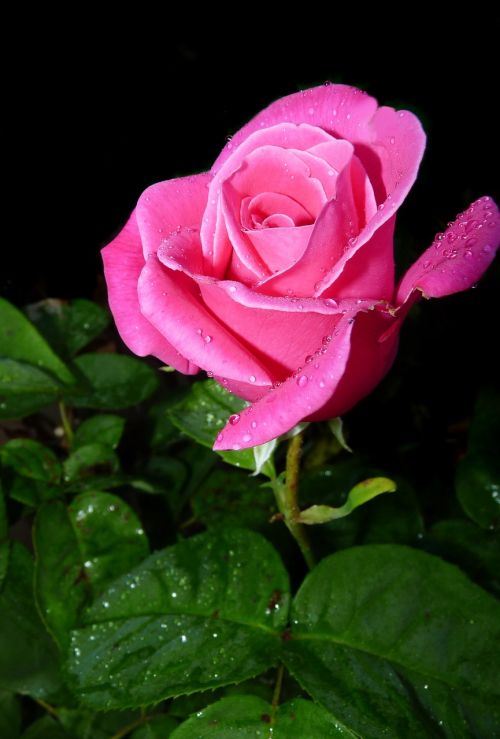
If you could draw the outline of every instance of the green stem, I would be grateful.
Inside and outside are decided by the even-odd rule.
[[[73,443],[73,431],[69,414],[65,405],[63,401],[59,401],[59,412],[67,446],[70,449]]]
[[[286,525],[299,547],[309,568],[313,569],[315,562],[308,536],[302,524],[297,522],[300,512],[298,501],[298,494],[300,463],[303,439],[301,432],[290,440],[287,452],[285,480],[284,484],[278,477],[273,480],[273,487],[277,504],[280,512],[283,516]]]
[[[272,711],[273,715],[272,718],[274,718],[274,715],[278,707],[280,698],[283,680],[284,672],[284,666],[285,665],[281,664],[278,666],[276,680],[273,694],[272,703]]]

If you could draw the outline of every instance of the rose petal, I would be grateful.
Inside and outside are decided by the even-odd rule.
[[[171,232],[181,227],[188,226],[200,227],[208,196],[208,186],[212,178],[210,173],[203,173],[198,175],[168,180],[152,185],[145,190],[140,197],[136,209],[137,220],[145,257],[156,252],[161,241]]]
[[[263,131],[259,130],[254,131],[242,145],[238,147],[238,151],[232,152],[232,142],[228,143],[224,151],[235,154],[223,166],[219,168],[210,185],[209,190],[207,207],[204,214],[201,232],[202,249],[205,257],[213,267],[213,273],[221,278],[227,265],[228,257],[224,249],[214,250],[214,239],[219,228],[220,214],[218,207],[219,197],[222,184],[228,177],[240,167],[246,155],[263,145],[270,145],[285,148],[293,148],[304,150],[321,143],[332,141],[332,137],[327,133],[319,128],[306,124],[298,125],[279,122],[279,124]]]
[[[141,273],[138,284],[139,303],[143,314],[168,340],[175,347],[180,347],[187,356],[200,367],[215,374],[245,382],[251,375],[256,385],[269,385],[272,381],[266,370],[256,358],[243,346],[238,337],[220,323],[200,301],[198,285],[189,277],[180,271],[180,263],[171,250],[167,255],[162,252],[164,260],[173,266],[169,269],[162,265],[156,255],[152,255],[147,261]],[[186,251],[183,243],[178,249]]]
[[[310,214],[312,218],[316,218],[326,202],[325,192],[321,182],[312,174],[309,166],[293,150],[274,146],[265,145],[248,154],[244,159],[241,165],[227,180],[241,197],[248,196],[254,197],[267,190],[293,198]],[[311,157],[312,162],[318,162],[317,158]],[[328,164],[324,163],[325,175]]]
[[[334,392],[342,377],[348,360],[352,327],[351,321],[344,316],[335,327],[334,336],[329,345],[325,345],[326,353],[315,357],[315,361],[306,367],[304,371],[290,377],[278,387],[270,390],[261,398],[239,413],[240,419],[236,424],[229,422],[217,437],[214,444],[214,450],[237,449],[255,446],[271,440],[288,431],[299,422],[325,405]]]
[[[241,224],[244,228],[248,229],[255,228],[255,224],[251,221],[251,214],[260,215],[263,220],[272,214],[281,214],[288,215],[295,226],[308,225],[312,223],[312,219],[309,213],[295,200],[289,196],[274,192],[264,191],[253,197],[246,198],[242,201]]]
[[[352,188],[351,165],[347,165],[337,177],[337,198],[326,205],[317,220],[306,249],[299,262],[283,272],[264,279],[258,285],[257,289],[268,294],[281,295],[291,292],[299,296],[310,296],[321,292],[323,279],[340,260],[350,239],[354,239],[359,230],[358,213]]]
[[[494,201],[487,196],[476,201],[451,224],[444,233],[437,236],[432,244],[419,258],[403,277],[397,291],[396,305],[400,306],[408,301],[415,290],[419,290],[427,298],[446,296],[469,288],[477,282],[493,260],[500,242],[500,213]]]
[[[281,385],[265,394],[241,413],[238,423],[228,423],[218,436],[213,447],[218,450],[246,448],[264,443],[288,431],[302,420],[323,420],[343,413],[368,394],[380,381],[390,368],[396,354],[398,337],[395,332],[392,339],[383,344],[378,343],[379,334],[396,319],[388,313],[371,312],[354,317],[354,312],[341,317],[333,333],[331,342],[323,343],[322,351],[301,372],[296,372]]]
[[[406,196],[416,177],[425,146],[425,135],[418,119],[408,111],[399,111],[386,107],[378,108],[376,100],[357,89],[342,85],[326,85],[291,95],[274,102],[234,135],[231,141],[231,149],[225,148],[211,170],[217,177],[238,153],[240,148],[246,148],[256,131],[263,133],[270,127],[275,128],[279,122],[286,121],[299,124],[308,121],[341,139],[346,139],[354,144],[356,155],[361,162],[375,191],[376,201],[381,207],[367,224],[351,248],[330,276],[330,286],[338,278],[347,263],[360,249],[369,250],[372,236],[384,223],[391,218]]]
[[[223,150],[211,170],[216,175],[230,158],[238,155],[240,147],[246,147],[248,138],[258,132],[264,133],[271,127],[276,127],[285,122],[300,124],[308,123],[354,144],[355,152],[363,164],[376,190],[377,202],[383,202],[389,193],[401,203],[414,182],[425,145],[425,135],[418,119],[409,111],[397,111],[388,107],[379,108],[376,100],[359,89],[343,85],[332,84],[313,88],[281,98],[263,110],[233,136],[230,143]]]
[[[255,230],[245,232],[246,237],[250,240],[255,250],[272,273],[280,272],[299,260],[305,251],[313,230],[313,225],[296,227],[278,227]]]
[[[108,289],[108,301],[118,330],[123,341],[132,352],[140,356],[152,355],[185,374],[196,374],[198,367],[182,356],[140,312],[137,290],[137,283],[144,264],[140,235],[134,210],[126,225],[114,240],[102,250],[105,277]]]

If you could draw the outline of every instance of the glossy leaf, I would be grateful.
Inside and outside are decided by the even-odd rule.
[[[131,735],[131,739],[166,739],[172,736],[172,732],[177,728],[177,721],[169,716],[165,715],[158,715],[152,717],[142,726],[134,731]]]
[[[110,322],[110,314],[95,303],[85,299],[76,299],[68,303],[53,299],[49,299],[27,306],[26,313],[30,319],[58,354],[68,358],[74,355],[102,332]]]
[[[37,555],[35,577],[36,595],[41,614],[59,644],[65,647],[69,637],[69,631],[76,625],[78,617],[83,607],[117,577],[144,559],[149,552],[146,538],[136,515],[123,500],[109,493],[91,492],[77,496],[67,508],[62,502],[50,502],[40,508],[35,522],[34,541]]]
[[[227,391],[223,387],[211,380],[199,382],[195,382],[191,387],[189,393],[185,395],[179,403],[168,411],[171,421],[185,434],[206,447],[212,448],[216,437],[227,421],[230,416],[236,417],[242,409],[249,404]],[[227,462],[235,466],[254,471],[260,471],[264,474],[270,476],[273,470],[271,456],[276,445],[271,442],[256,448],[250,448],[242,450],[216,452]]]
[[[63,465],[64,475],[64,479],[66,483],[71,483],[81,478],[90,477],[96,474],[111,474],[118,471],[120,465],[118,457],[110,447],[101,443],[91,443],[77,448],[65,461]]]
[[[500,679],[497,667],[500,656],[500,604],[470,581],[456,568],[430,555],[396,545],[365,546],[340,552],[323,560],[307,578],[299,590],[293,606],[291,639],[286,642],[284,660],[304,688],[348,726],[368,739],[385,735],[422,737],[443,735],[447,737],[494,736],[500,729]]]
[[[468,520],[454,519],[437,522],[432,528],[430,534],[432,543],[437,544],[438,551],[444,558],[458,565],[480,584],[500,594],[500,539],[496,532],[486,531]]]
[[[471,519],[484,528],[493,529],[500,529],[500,458],[498,452],[498,440],[500,436],[500,392],[491,389],[483,391],[478,400],[470,430],[467,455],[459,462],[456,475],[456,487],[458,498],[465,512]]]
[[[0,357],[0,419],[11,419],[20,418],[33,413],[50,404],[63,394],[64,387],[55,377],[35,366],[9,358]]]
[[[47,715],[33,722],[22,735],[21,739],[73,739],[72,734],[67,733],[59,721],[51,716]]]
[[[30,439],[19,439],[10,440],[0,448],[0,457],[3,465],[14,470],[18,475],[50,484],[59,484],[61,477],[61,466],[56,456],[52,450],[40,443]]]
[[[21,716],[20,704],[17,696],[10,692],[0,690],[0,736],[3,739],[16,739],[20,736]]]
[[[33,563],[30,555],[24,547],[14,541],[10,554],[8,570],[0,596],[0,688],[47,700],[61,689],[61,681],[58,656],[53,642],[44,627],[36,608],[33,596]]]
[[[0,356],[31,364],[52,375],[64,384],[73,384],[75,379],[69,369],[53,351],[29,320],[16,308],[4,299],[0,297]]]
[[[75,367],[79,374],[84,387],[80,392],[75,390],[68,399],[68,403],[75,406],[108,410],[125,408],[139,403],[148,398],[158,387],[158,379],[156,373],[142,361],[134,357],[114,354],[102,353],[98,354],[84,354],[77,357],[74,361]]]
[[[57,707],[57,717],[61,725],[73,739],[109,739],[117,734],[125,728],[141,720],[140,712],[125,711],[114,711],[97,713],[83,708],[73,708]]]
[[[288,577],[276,553],[262,536],[243,530],[222,529],[215,532],[199,535],[153,555],[133,571],[116,581],[88,610],[79,629],[73,632],[68,666],[76,694],[86,705],[100,709],[131,707],[157,702],[167,697],[237,682],[260,673],[276,661],[280,643],[280,634],[286,622],[288,606]]]
[[[243,526],[257,530],[264,531],[268,528],[270,519],[276,511],[273,493],[268,487],[262,487],[259,481],[245,473],[227,467],[213,470],[198,488],[192,499],[193,512],[196,518],[208,526],[224,525],[228,527],[235,526]]]
[[[106,445],[115,450],[122,436],[125,424],[125,419],[120,416],[109,414],[100,414],[92,416],[81,423],[74,432],[73,445],[74,449],[96,443]]]
[[[272,739],[305,739],[354,738],[356,735],[343,726],[327,711],[321,706],[300,698],[295,699],[282,705],[275,711],[270,703],[250,694],[225,698],[196,713],[173,732],[171,739],[230,739],[252,739],[256,737],[272,737]]]
[[[1,484],[0,485],[0,590],[7,570],[9,553],[9,543],[7,539],[8,535],[8,524],[4,496]]]

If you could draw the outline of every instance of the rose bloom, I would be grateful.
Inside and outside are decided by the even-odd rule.
[[[277,100],[242,128],[225,146],[210,172],[153,184],[142,195],[126,226],[103,251],[110,306],[124,343],[139,356],[152,355],[188,375],[204,370],[230,391],[252,403],[238,416],[232,417],[215,441],[215,449],[238,449],[264,443],[291,429],[297,422],[327,419],[345,413],[380,382],[396,357],[400,325],[412,304],[421,297],[441,297],[473,286],[491,262],[500,241],[500,219],[497,207],[488,196],[476,201],[441,234],[395,286],[393,241],[396,213],[415,180],[425,145],[425,134],[414,114],[382,106],[357,88],[332,84],[311,89]]]

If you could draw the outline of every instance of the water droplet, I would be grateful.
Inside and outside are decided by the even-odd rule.
[[[252,440],[252,435],[247,433],[242,437],[242,441],[246,443]]]
[[[254,430],[257,426],[257,422],[256,421],[252,421],[251,426]]]
[[[429,260],[425,260],[427,261],[424,261],[423,266],[424,269],[428,269],[430,267],[431,263]]]
[[[229,422],[231,425],[235,425],[239,422],[240,418],[240,415],[238,414],[232,414],[229,418]]]
[[[335,308],[339,307],[337,301],[331,298],[328,298],[324,300],[324,304],[327,306]]]
[[[202,329],[200,328],[199,327],[196,331],[197,334],[200,335],[202,334]]]
[[[218,442],[222,442],[222,441],[224,437],[223,433],[219,433],[216,438],[217,443]]]
[[[305,357],[305,363],[308,364],[312,362],[314,357],[311,355],[309,355]]]
[[[212,337],[208,335],[207,334],[204,338],[205,343],[210,343],[212,341]]]
[[[319,381],[319,386],[322,388],[324,388],[326,384],[324,384],[326,383],[322,380]]]
[[[242,447],[238,444],[233,444],[232,447],[233,450],[236,451],[240,450],[241,448]]]
[[[393,145],[395,144],[395,137],[391,136],[393,137],[390,137],[390,144]]]
[[[308,382],[308,379],[306,375],[301,375],[297,378],[296,382],[298,386],[302,388],[306,386]]]
[[[482,248],[483,253],[490,253],[492,250],[492,248],[490,244],[486,244],[485,246],[484,244],[483,250]]]
[[[466,249],[468,250],[465,250],[464,255],[465,258],[469,259],[473,257],[473,253],[470,249]]]
[[[252,383],[255,383],[256,381],[256,377],[254,375],[250,375],[249,377],[249,381]]]

